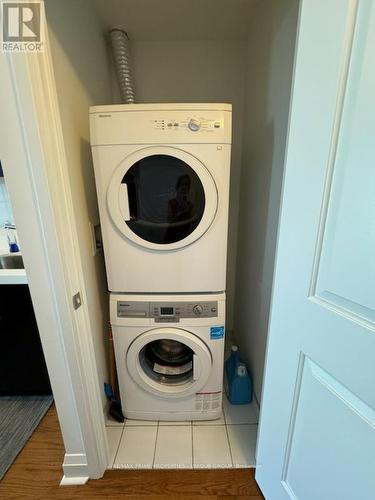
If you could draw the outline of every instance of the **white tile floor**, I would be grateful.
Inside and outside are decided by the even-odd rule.
[[[124,424],[117,423],[109,418],[107,422],[107,430],[111,461],[110,468],[127,469],[154,469],[226,468],[255,467],[255,450],[258,416],[258,408],[254,401],[248,405],[231,405],[225,398],[223,405],[223,414],[221,418],[215,421],[169,422],[126,420]]]

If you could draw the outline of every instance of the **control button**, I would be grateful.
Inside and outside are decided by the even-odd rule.
[[[217,308],[216,307],[212,307],[211,310],[211,312],[216,313],[217,312]]]
[[[201,124],[200,120],[192,118],[191,118],[188,123],[188,128],[192,131],[194,132],[199,130],[201,128]]]
[[[220,124],[221,126],[220,122],[215,122],[214,124],[214,128],[220,128]]]
[[[180,125],[177,123],[172,124],[175,126],[173,127],[177,127]]]
[[[168,123],[167,125],[168,127],[172,127],[172,123]]]
[[[193,307],[193,311],[196,316],[200,316],[203,312],[203,309],[201,305],[198,304]]]

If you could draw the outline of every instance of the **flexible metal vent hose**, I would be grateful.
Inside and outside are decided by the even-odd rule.
[[[130,104],[135,102],[135,93],[132,78],[130,59],[129,39],[127,33],[123,30],[119,28],[112,28],[109,32],[109,36],[112,49],[113,57],[122,100],[125,103]]]

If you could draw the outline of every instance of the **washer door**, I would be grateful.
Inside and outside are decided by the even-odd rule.
[[[173,398],[184,397],[198,392],[206,383],[211,373],[212,357],[205,343],[193,334],[185,330],[174,328],[161,328],[148,331],[137,337],[130,346],[126,355],[126,360],[128,371],[135,382],[146,391],[160,396]]]
[[[171,250],[183,247],[195,241],[205,233],[213,222],[218,207],[218,196],[215,182],[206,167],[193,156],[177,148],[165,147],[150,147],[137,151],[123,160],[113,174],[107,193],[107,205],[111,218],[119,231],[133,242],[147,248],[161,250]]]

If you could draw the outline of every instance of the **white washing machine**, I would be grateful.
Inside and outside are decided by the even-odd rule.
[[[118,294],[110,294],[110,311],[118,377],[123,412],[126,417],[131,419],[176,421],[183,420],[209,420],[219,418],[221,414],[222,397],[225,317],[225,293],[201,295],[153,295],[145,296]]]
[[[90,134],[102,230],[109,291],[132,293],[195,292],[217,292],[226,290],[226,260],[231,143],[231,104],[132,104],[128,105],[98,106],[90,108]]]

